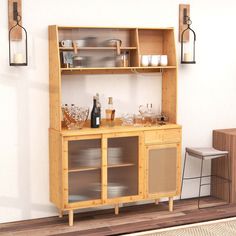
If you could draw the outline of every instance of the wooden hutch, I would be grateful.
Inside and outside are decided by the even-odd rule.
[[[109,205],[113,205],[115,209],[115,214],[119,214],[119,204],[147,200],[154,200],[157,204],[159,199],[165,197],[169,198],[169,210],[173,211],[173,197],[180,195],[181,157],[181,126],[176,124],[177,101],[177,65],[174,32],[174,28],[104,28],[82,27],[67,27],[54,25],[49,27],[50,97],[50,127],[49,131],[50,151],[50,199],[59,210],[60,217],[64,212],[69,211],[69,225],[73,226],[73,211],[77,209]],[[109,127],[103,126],[97,129],[86,127],[76,130],[64,130],[61,125],[62,117],[61,111],[62,97],[62,81],[64,75],[77,75],[86,74],[123,74],[133,73],[134,71],[144,73],[157,72],[162,74],[162,110],[169,118],[169,123],[161,126],[157,125],[148,127],[120,126]],[[102,67],[62,68],[61,63],[61,52],[66,51],[73,51],[74,47],[60,47],[59,41],[69,39],[76,40],[92,35],[101,41],[111,38],[123,40],[119,51],[128,51],[130,56],[130,63],[128,67]],[[140,65],[140,55],[168,55],[168,66],[144,67]],[[83,55],[90,54],[99,57],[104,52],[117,50],[117,47],[103,46],[78,47],[78,52]],[[119,162],[112,162],[111,148],[119,148],[120,152]],[[83,159],[92,157],[94,155],[99,156],[99,160],[86,166],[83,165]],[[114,183],[119,183],[122,188],[118,191],[111,191]]]

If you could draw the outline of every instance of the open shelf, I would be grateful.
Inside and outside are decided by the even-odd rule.
[[[61,73],[64,74],[68,75],[73,74],[89,74],[87,73],[94,74],[103,74],[123,73],[130,73],[141,72],[139,73],[145,72],[150,73],[157,72],[161,72],[162,70],[169,69],[176,69],[176,66],[161,66],[155,67],[150,66],[146,67],[106,67],[108,68],[103,67],[91,68],[86,67],[74,68],[61,68]]]
[[[113,168],[126,167],[134,166],[136,164],[132,163],[123,163],[121,164],[116,164],[108,165],[108,168]]]
[[[79,167],[77,168],[73,168],[68,170],[69,173],[77,172],[90,171],[101,169],[101,167]]]
[[[73,168],[68,170],[69,173],[78,172],[88,171],[92,171],[97,170],[102,168],[99,166],[97,167],[83,167]],[[113,168],[128,167],[136,165],[133,163],[122,163],[120,164],[113,164],[106,166],[109,168]]]
[[[118,48],[116,47],[78,47],[77,50],[115,50]],[[72,51],[75,49],[72,47],[59,47],[60,50],[65,51]],[[137,50],[137,47],[120,47],[120,50]]]

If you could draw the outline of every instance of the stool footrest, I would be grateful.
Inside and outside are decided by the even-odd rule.
[[[232,182],[231,181],[231,180],[221,176],[213,175],[206,175],[204,176],[190,177],[183,178],[183,180],[200,179],[198,178],[201,178],[214,177],[228,181]]]

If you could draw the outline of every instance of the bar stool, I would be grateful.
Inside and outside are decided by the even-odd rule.
[[[230,202],[230,172],[230,162],[229,158],[228,151],[222,151],[212,148],[186,148],[185,153],[184,165],[182,179],[181,190],[180,199],[181,199],[184,180],[199,179],[200,179],[199,189],[198,202],[198,209],[206,208],[207,207],[202,207],[200,208],[199,204],[200,204],[201,187],[205,185],[211,185],[211,183],[202,184],[202,178],[210,177],[214,177],[219,178],[227,182],[228,183],[229,191],[228,205]],[[202,176],[203,166],[204,160],[210,160],[216,158],[221,158],[219,157],[223,157],[227,158],[227,166],[228,174],[227,178],[221,177],[223,176],[214,175],[210,175]],[[190,156],[195,157],[201,160],[201,167],[200,176],[198,177],[193,177],[185,178],[185,169],[187,156]],[[226,204],[221,204],[224,205]]]

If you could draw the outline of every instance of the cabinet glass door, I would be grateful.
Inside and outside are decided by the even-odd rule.
[[[116,198],[125,196],[138,195],[138,175],[139,177],[138,169],[139,161],[138,163],[139,151],[139,136],[133,136],[131,137],[126,137],[108,138],[107,153],[108,176],[107,179],[108,183],[107,188],[107,198]]]
[[[177,147],[159,147],[157,148],[152,148],[148,149],[148,193],[151,194],[160,193],[175,192],[177,187]]]
[[[102,154],[101,149],[101,139],[90,139],[88,140],[68,141],[68,186],[69,190],[68,195],[68,203],[90,200],[101,199],[101,158]]]

